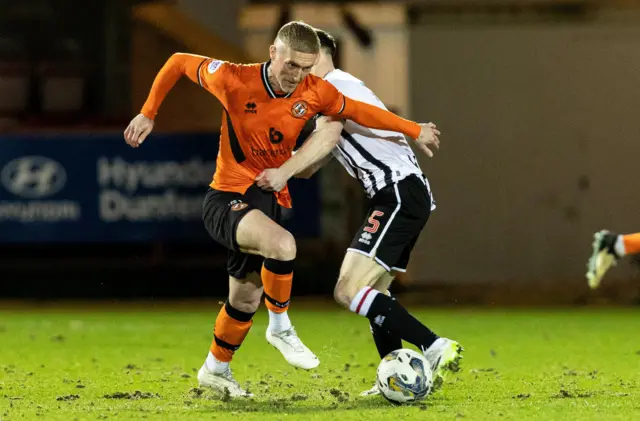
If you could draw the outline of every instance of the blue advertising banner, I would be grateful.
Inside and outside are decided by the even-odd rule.
[[[136,242],[159,241],[207,241],[208,237],[201,220],[202,201],[215,168],[215,161],[218,150],[218,135],[214,133],[190,134],[153,135],[138,149],[128,148],[120,134],[73,134],[0,136],[0,243],[45,242]],[[294,198],[294,210],[286,226],[298,237],[318,237],[320,232],[320,217],[318,185],[315,180],[293,181],[291,187]]]

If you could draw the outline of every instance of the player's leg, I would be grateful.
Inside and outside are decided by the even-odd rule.
[[[355,279],[366,280],[367,276],[372,270],[361,269],[357,271],[344,271],[338,284],[342,284],[342,292],[338,286],[335,296],[337,301],[352,311],[369,319],[376,346],[382,357],[392,350],[400,348],[403,340],[413,344],[421,350],[429,362],[434,373],[434,391],[441,387],[447,372],[458,372],[463,349],[457,342],[447,338],[440,337],[412,315],[394,298],[369,286],[364,282]],[[359,254],[347,252],[352,255],[344,260],[349,265],[356,265],[362,268],[376,266],[383,267],[371,259]],[[363,392],[361,396],[370,396],[379,393],[375,384],[372,389]],[[347,273],[351,273],[357,276],[362,273],[358,278],[349,278]],[[357,286],[354,288],[344,288],[349,284]],[[352,293],[358,288],[358,293]],[[370,285],[375,285],[375,281]]]
[[[587,279],[591,288],[597,288],[607,271],[616,264],[619,259],[628,254],[636,254],[640,253],[640,233],[621,235],[605,230],[594,233],[593,252],[588,262],[588,266]]]
[[[284,230],[262,213],[256,207],[263,207],[262,197],[250,197],[238,193],[218,191],[211,189],[205,197],[203,208],[203,218],[206,229],[214,240],[227,247],[229,254],[227,269],[230,276],[230,297],[216,319],[214,338],[207,360],[198,374],[199,384],[221,391],[227,391],[232,396],[249,396],[233,378],[229,369],[229,363],[233,355],[244,339],[252,323],[251,319],[259,304],[263,293],[262,280],[259,275],[264,257],[257,255],[251,255],[243,252],[238,244],[236,232],[242,219],[250,213],[261,215],[263,220],[259,220],[266,228],[268,235],[274,238],[282,238]],[[287,242],[286,238],[280,242],[285,245],[275,252],[276,257],[282,255],[285,259],[292,255],[295,256],[295,243]],[[265,229],[257,229],[257,235],[264,234]],[[255,253],[261,252],[259,248],[251,251]],[[263,248],[268,248],[261,244],[257,244]]]
[[[345,307],[349,308],[352,300],[363,287],[371,287],[379,292],[391,297],[388,288],[390,286],[393,276],[371,258],[352,251],[348,251],[345,257],[342,265],[339,279],[334,291],[334,296],[336,300]],[[371,321],[370,328],[376,347],[381,358],[385,356],[390,352],[402,347],[402,338],[396,333],[383,328],[377,323]]]
[[[388,272],[385,271],[382,275],[372,286],[375,289],[388,295],[391,295],[389,289],[391,285],[395,279],[397,271],[393,270]]]
[[[390,340],[394,341],[398,338],[413,344],[420,349],[431,364],[434,372],[434,388],[440,388],[446,371],[457,371],[462,349],[458,343],[446,338],[441,338],[411,314],[394,298],[371,288],[387,269],[372,258],[349,250],[345,258],[338,283],[334,292],[336,301],[351,311],[369,319],[372,329],[388,333]],[[363,396],[375,395],[377,391],[375,386],[370,390],[363,392]]]
[[[374,323],[370,323],[370,329],[376,348],[381,359],[394,350],[402,348],[402,341],[401,337],[394,333],[383,329]],[[386,272],[374,283],[373,288],[390,296],[391,296],[389,289],[395,277],[395,272]],[[362,392],[360,396],[371,396],[378,395],[380,392],[376,383],[375,382],[372,388]]]
[[[251,397],[252,395],[242,388],[233,377],[230,367],[230,363],[235,353],[240,347],[252,325],[252,318],[259,306],[263,291],[260,277],[255,272],[240,279],[233,276],[229,276],[229,297],[217,316],[214,329],[214,335],[208,355],[198,374],[198,379],[200,386],[208,387],[223,393],[228,393],[230,397]],[[241,263],[239,252],[235,257],[235,264],[247,266],[251,257],[245,258]]]
[[[375,290],[385,293],[389,296],[391,296],[389,289],[398,271],[402,272],[406,272],[406,268],[408,264],[411,252],[417,240],[417,234],[414,239],[410,241],[405,247],[395,267],[388,272],[384,272],[382,276],[377,280],[373,286]],[[402,348],[402,339],[397,335],[392,332],[382,329],[375,324],[371,324],[371,331],[381,359],[392,351],[398,349]],[[377,393],[377,387],[374,386],[374,389]]]
[[[273,194],[257,191],[247,191],[256,202],[260,202],[262,211],[255,209],[250,211],[238,222],[236,231],[235,242],[243,252],[261,255],[265,257],[264,262],[260,270],[265,293],[265,304],[269,313],[269,324],[266,334],[267,341],[282,353],[288,363],[296,367],[306,369],[311,369],[319,366],[319,359],[302,343],[288,316],[293,275],[293,263],[296,256],[296,245],[294,237],[278,223],[281,217],[279,205],[275,202]]]
[[[349,249],[345,257],[338,282],[334,291],[334,297],[338,303],[355,313],[368,318],[372,326],[378,329],[391,332],[393,335],[413,344],[425,352],[439,337],[409,313],[404,307],[391,297],[376,290],[372,287],[387,269],[378,263],[372,258]]]
[[[402,348],[402,341],[401,337],[394,333],[387,330],[381,329],[376,323],[370,323],[370,329],[377,349],[381,359],[392,351]],[[376,290],[393,298],[389,291],[389,289],[395,277],[395,272],[385,272],[382,275],[372,286]]]
[[[417,176],[412,176],[378,192],[373,199],[371,215],[356,236],[347,253],[335,292],[336,300],[350,310],[368,318],[373,326],[411,343],[420,348],[431,363],[437,380],[441,380],[445,371],[456,371],[461,357],[462,347],[456,342],[438,336],[409,313],[398,301],[372,288],[385,271],[405,270],[412,250],[419,235],[430,216],[431,198],[424,182]]]
[[[634,233],[632,234],[627,234],[619,236],[619,240],[621,244],[620,250],[622,255],[633,254],[640,254],[640,233]]]
[[[407,312],[397,301],[373,288],[385,273],[391,272],[404,255],[406,246],[415,244],[415,239],[426,223],[430,214],[431,199],[425,185],[412,179],[405,179],[398,183],[385,187],[374,196],[368,218],[356,234],[345,256],[334,292],[334,296],[337,302],[351,311],[368,318],[373,326],[413,344],[425,352],[439,337]]]

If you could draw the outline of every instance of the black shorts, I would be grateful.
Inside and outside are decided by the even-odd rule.
[[[355,236],[348,250],[357,252],[373,258],[388,271],[394,270],[402,272],[406,271],[411,252],[431,213],[432,199],[428,186],[423,177],[416,175],[411,175],[406,178],[394,184],[389,185],[380,190],[370,201],[370,209],[366,220]]]
[[[208,232],[213,239],[224,246],[229,250],[228,255],[227,269],[230,276],[240,279],[246,278],[247,274],[254,272],[260,272],[264,260],[263,256],[247,254],[240,251],[236,238],[237,227],[241,219],[252,209],[257,209],[277,223],[281,224],[282,215],[280,206],[273,192],[266,192],[253,184],[244,194],[232,192],[221,191],[210,188],[205,197],[203,205],[203,221]]]

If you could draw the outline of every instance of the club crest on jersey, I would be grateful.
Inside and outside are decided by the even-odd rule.
[[[307,113],[308,107],[306,101],[298,101],[292,105],[292,115],[297,118],[301,118],[302,117]]]
[[[211,74],[218,70],[218,69],[222,63],[222,61],[218,60],[212,60],[209,64],[207,68],[208,72]]]

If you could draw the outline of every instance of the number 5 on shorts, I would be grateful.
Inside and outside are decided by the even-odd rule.
[[[364,227],[364,231],[368,232],[372,234],[376,233],[379,229],[380,223],[376,218],[384,215],[384,212],[376,210],[374,210],[371,215],[368,219],[368,223],[372,225]]]

